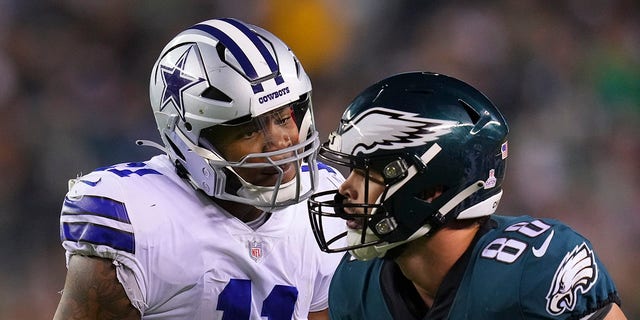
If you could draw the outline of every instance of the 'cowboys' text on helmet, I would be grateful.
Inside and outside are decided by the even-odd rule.
[[[267,210],[300,202],[309,197],[315,188],[317,173],[315,155],[319,142],[313,119],[311,103],[311,83],[299,61],[285,43],[272,34],[260,28],[234,19],[225,18],[205,21],[192,26],[175,36],[163,49],[153,68],[150,79],[150,99],[165,151],[179,169],[184,172],[193,185],[216,198],[249,204]],[[236,134],[247,135],[266,132],[268,126],[281,125],[287,121],[295,122],[287,126],[297,126],[296,135],[283,138],[288,144],[278,148],[266,147],[261,151],[248,154],[238,159],[231,159],[221,151],[219,140],[224,140],[221,133],[231,131]],[[265,184],[252,182],[239,172],[249,169],[272,173],[276,178]],[[292,179],[285,172],[296,170]],[[265,137],[265,145],[274,142]],[[311,183],[301,183],[308,178]]]

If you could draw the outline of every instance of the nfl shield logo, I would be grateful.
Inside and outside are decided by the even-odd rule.
[[[249,241],[249,246],[250,256],[254,261],[258,262],[263,256],[264,252],[263,253],[264,246],[264,242],[260,241],[258,241],[252,240],[254,241]]]

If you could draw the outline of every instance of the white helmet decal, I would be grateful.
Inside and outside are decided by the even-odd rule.
[[[546,308],[548,313],[556,316],[565,311],[572,311],[576,306],[578,299],[578,291],[585,293],[589,291],[596,282],[598,273],[597,266],[593,252],[584,242],[574,248],[571,252],[567,253],[557,269],[547,296],[547,304]]]
[[[422,145],[428,142],[437,140],[439,136],[449,133],[454,126],[458,125],[457,121],[421,118],[419,114],[384,108],[378,107],[365,111],[352,121],[343,124],[341,137],[331,140],[331,149],[354,155],[359,153],[370,154],[380,149],[389,150],[400,149]]]

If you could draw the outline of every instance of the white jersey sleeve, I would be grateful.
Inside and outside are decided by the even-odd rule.
[[[113,259],[119,280],[123,285],[133,305],[139,309],[144,319],[306,319],[309,312],[327,308],[328,285],[339,258],[322,252],[318,248],[310,228],[305,202],[274,212],[264,225],[254,230],[216,205],[203,193],[197,191],[176,175],[174,166],[166,156],[157,156],[146,162],[122,164],[99,169],[76,180],[65,198],[61,214],[61,237],[68,259],[73,253]],[[319,188],[336,188],[343,178],[330,167],[321,168]]]
[[[311,311],[320,311],[328,308],[328,302],[329,286],[334,273],[341,259],[342,255],[340,254],[320,252],[317,243],[313,237],[312,232],[308,232],[313,240],[308,250],[314,250],[319,252],[320,258],[320,267],[317,278],[315,279],[314,292],[314,300],[311,306]],[[319,175],[320,179],[316,192],[338,189],[345,179],[338,170],[323,163],[318,162]],[[345,222],[339,219],[330,219],[323,226],[328,234],[338,234],[347,230]],[[310,222],[308,216],[309,215],[306,202],[304,202],[305,214],[304,225],[299,227],[311,231]]]

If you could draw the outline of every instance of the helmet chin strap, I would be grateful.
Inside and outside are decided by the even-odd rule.
[[[265,211],[270,211],[275,208],[274,204],[280,202],[292,199],[294,199],[299,190],[296,190],[296,182],[297,178],[285,183],[280,184],[277,188],[274,186],[258,186],[249,183],[240,178],[242,186],[237,192],[237,195],[244,198],[253,199],[257,199],[261,202],[273,204],[270,206],[261,206],[255,205],[256,208]],[[272,198],[276,192],[275,199]]]
[[[276,204],[299,198],[303,192],[301,179],[302,175],[300,164],[296,158],[289,161],[296,166],[297,173],[294,179],[288,182],[278,184],[275,186],[259,186],[248,182],[244,179],[231,167],[226,167],[232,172],[234,177],[238,180],[241,186],[234,194],[224,195],[219,198],[236,202],[242,202],[241,199],[250,199],[252,203],[246,203],[264,211],[271,211],[280,206]],[[175,130],[176,133],[190,150],[202,158],[220,163],[225,160],[210,150],[194,145],[180,130]],[[317,131],[311,139],[317,139]],[[280,172],[280,178],[282,178],[282,172]]]
[[[350,250],[350,254],[359,260],[365,261],[375,258],[380,258],[384,257],[388,250],[392,249],[399,246],[412,241],[427,234],[431,230],[431,226],[427,224],[419,228],[415,233],[405,240],[397,242],[391,243],[386,242],[378,245],[374,245]],[[361,237],[361,231],[349,229],[347,235],[347,240],[350,244],[352,240],[360,241]],[[365,241],[374,241],[379,240],[377,236],[367,228],[365,235]]]

